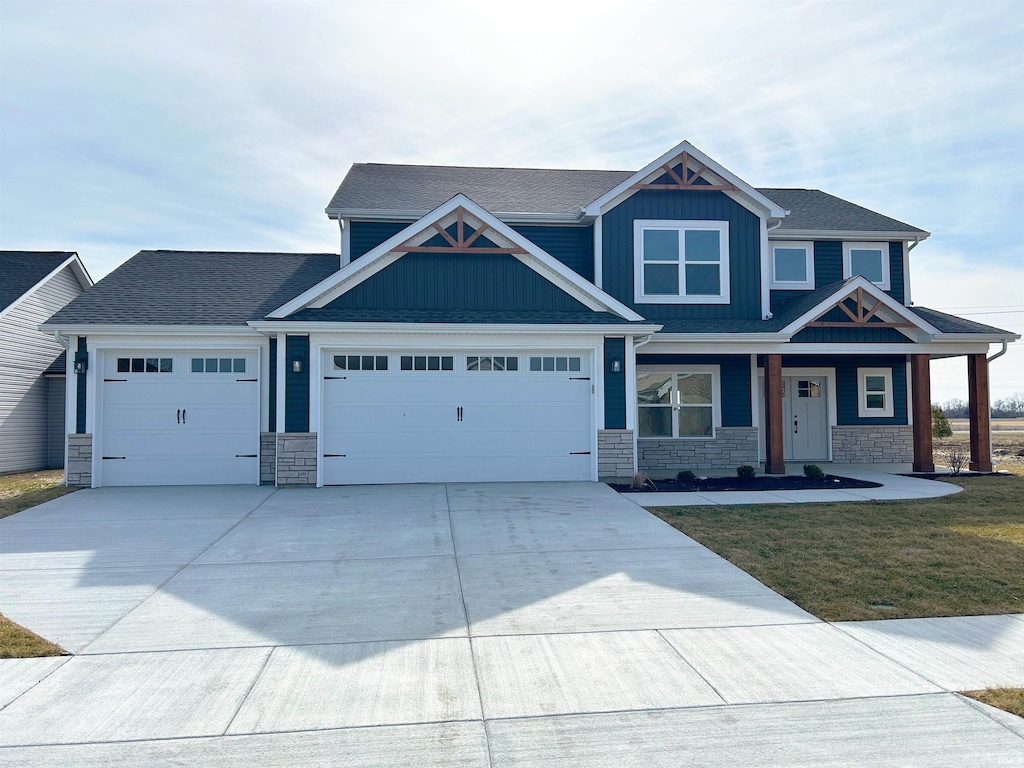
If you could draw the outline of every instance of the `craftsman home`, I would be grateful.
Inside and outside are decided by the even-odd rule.
[[[67,252],[0,251],[0,474],[63,467],[65,447],[65,350],[52,333],[41,332],[37,326],[91,286],[92,282],[77,254]]]
[[[911,304],[910,255],[929,233],[814,189],[756,189],[685,141],[637,172],[357,164],[352,167],[325,211],[341,228],[340,254],[141,252],[45,323],[44,328],[67,341],[76,369],[75,386],[68,388],[68,481],[80,485],[215,483],[323,484],[629,478],[637,470],[672,475],[681,470],[733,471],[743,463],[781,474],[788,462],[931,470],[929,359],[966,356],[973,412],[972,467],[989,469],[987,355],[990,344],[1013,341],[1017,335]]]

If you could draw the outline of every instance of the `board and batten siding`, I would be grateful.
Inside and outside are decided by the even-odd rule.
[[[603,289],[650,320],[681,319],[761,318],[760,222],[757,216],[721,192],[687,192],[652,190],[640,190],[602,215],[602,259]],[[634,302],[634,224],[635,220],[689,220],[726,221],[729,225],[730,304],[647,304]]]
[[[34,291],[0,318],[0,473],[45,469],[49,465],[48,442],[49,387],[42,373],[64,350],[53,336],[39,331],[37,327],[83,291],[80,284],[70,268],[65,268]],[[62,418],[60,430],[64,431]]]

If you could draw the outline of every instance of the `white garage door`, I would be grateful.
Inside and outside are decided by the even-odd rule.
[[[100,484],[107,486],[134,485],[249,484],[258,483],[259,405],[258,363],[256,351],[145,351],[109,352],[104,354],[101,421],[102,429],[98,446],[101,453]]]
[[[341,350],[324,355],[323,476],[324,484],[360,484],[364,483],[557,480],[588,480],[592,478],[593,396],[590,355],[574,351],[453,353],[447,352],[383,354]]]

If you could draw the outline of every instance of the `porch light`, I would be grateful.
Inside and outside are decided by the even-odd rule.
[[[615,358],[611,360],[611,370],[613,373],[617,373],[621,372],[621,360]]]
[[[302,359],[300,358],[298,359],[293,359],[292,364],[292,371],[295,373],[302,373]]]

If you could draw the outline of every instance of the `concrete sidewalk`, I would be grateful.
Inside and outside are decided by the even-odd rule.
[[[876,488],[859,488],[828,490],[687,492],[641,493],[625,493],[622,497],[642,507],[730,505],[798,503],[817,503],[874,500],[916,500],[941,497],[961,492],[961,487],[943,482],[870,471],[844,472],[847,477],[882,484]]]
[[[1024,620],[1021,616],[831,625],[818,620],[695,542],[600,484],[569,483],[327,488],[318,490],[228,489],[103,489],[72,494],[0,522],[0,611],[77,653],[73,658],[0,660],[0,765],[419,766],[615,766],[1022,765],[1024,735],[1006,718],[949,691],[988,684],[1024,685],[1019,649],[1024,646]]]

